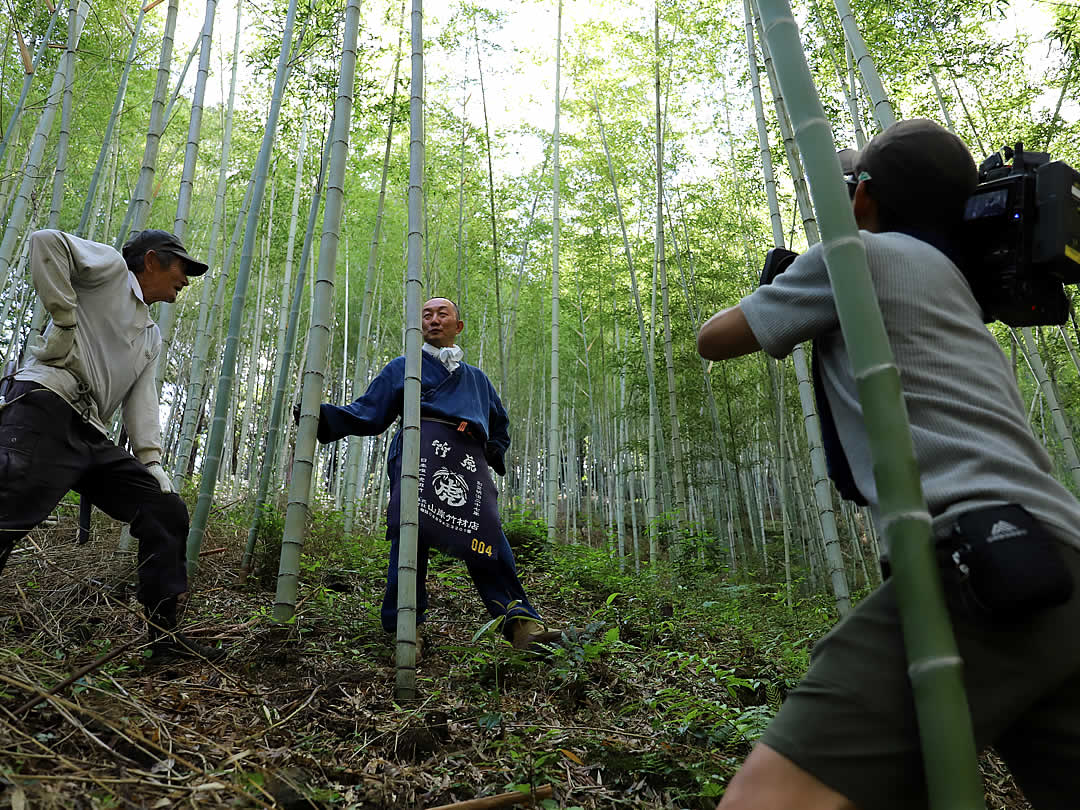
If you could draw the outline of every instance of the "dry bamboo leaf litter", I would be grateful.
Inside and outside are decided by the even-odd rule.
[[[432,605],[426,631],[431,649],[418,673],[424,699],[414,706],[398,706],[392,701],[394,672],[386,663],[391,644],[377,624],[380,579],[356,581],[349,593],[334,594],[308,582],[297,623],[276,627],[266,616],[272,593],[235,585],[241,538],[215,526],[215,544],[228,550],[212,556],[188,602],[186,621],[202,639],[228,643],[231,655],[217,667],[200,662],[145,669],[138,643],[20,715],[13,711],[124,643],[140,640],[143,630],[130,584],[132,557],[114,552],[118,529],[106,523],[87,547],[72,546],[73,524],[65,514],[58,525],[37,530],[4,570],[0,590],[12,595],[0,607],[0,808],[183,807],[341,807],[380,810],[434,807],[496,796],[523,785],[552,783],[556,808],[712,808],[716,799],[693,795],[693,779],[730,777],[746,745],[712,751],[689,730],[682,737],[653,725],[662,689],[677,688],[684,699],[713,699],[717,685],[667,664],[626,624],[622,630],[636,642],[591,661],[547,660],[515,654],[498,639],[469,640],[487,619],[461,572],[436,566],[430,581]],[[527,587],[552,623],[568,624],[603,604],[604,595],[581,591],[568,598],[550,579],[526,571]],[[654,637],[652,647],[686,650],[734,665],[756,654],[736,638]],[[998,759],[984,760],[992,810],[1027,808]],[[749,705],[764,697],[747,690],[742,699]]]

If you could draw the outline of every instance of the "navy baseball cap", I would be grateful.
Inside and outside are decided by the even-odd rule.
[[[877,135],[860,151],[845,149],[838,153],[843,173],[856,182],[863,179],[869,180],[871,195],[881,204],[896,212],[932,221],[939,218],[948,220],[957,219],[962,215],[965,202],[978,184],[978,172],[970,152],[961,139],[946,128],[929,119],[900,120]]]
[[[136,234],[123,245],[122,252],[123,257],[127,259],[132,256],[140,256],[151,250],[158,252],[167,252],[176,256],[185,261],[185,271],[187,276],[200,276],[207,272],[209,266],[189,255],[182,243],[175,235],[167,231],[155,229],[147,229]]]

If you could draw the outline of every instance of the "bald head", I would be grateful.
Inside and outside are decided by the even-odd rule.
[[[437,347],[446,347],[454,345],[456,337],[465,328],[457,306],[452,300],[445,298],[431,298],[423,304],[421,329],[424,341]]]

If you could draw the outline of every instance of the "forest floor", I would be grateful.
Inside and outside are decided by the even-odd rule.
[[[378,625],[387,544],[377,539],[346,540],[333,513],[317,516],[304,558],[302,597],[295,623],[281,626],[271,620],[275,566],[268,560],[245,585],[235,576],[246,530],[244,514],[221,508],[213,517],[185,624],[192,635],[231,651],[222,663],[145,664],[142,625],[129,583],[132,557],[116,553],[119,526],[96,514],[93,542],[81,548],[73,543],[75,509],[65,504],[58,525],[36,529],[12,556],[0,583],[0,808],[104,808],[243,807],[412,809],[552,785],[554,796],[537,804],[547,808],[710,808],[805,666],[809,647],[831,622],[824,600],[802,600],[789,612],[775,586],[727,584],[719,572],[699,571],[681,579],[698,585],[659,587],[648,580],[620,574],[606,551],[566,545],[546,552],[519,546],[519,565],[529,597],[553,626],[574,626],[563,646],[547,657],[514,651],[488,623],[463,566],[447,558],[433,559],[429,579],[432,603],[418,675],[420,698],[415,704],[395,703],[391,640]],[[1029,808],[993,755],[983,758],[989,810]],[[30,709],[28,701],[122,644],[117,656]],[[518,520],[510,530],[528,539],[537,525]],[[266,534],[281,537],[276,518]]]

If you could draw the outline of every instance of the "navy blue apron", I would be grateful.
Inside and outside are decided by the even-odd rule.
[[[482,538],[501,537],[501,530],[497,507],[497,491],[484,455],[482,442],[473,436],[466,421],[456,425],[422,417],[419,474],[419,534],[432,546],[462,560],[474,553],[494,559],[499,559],[499,544],[486,543]],[[400,519],[400,485],[391,487],[391,498],[388,510],[388,524],[396,526]]]

